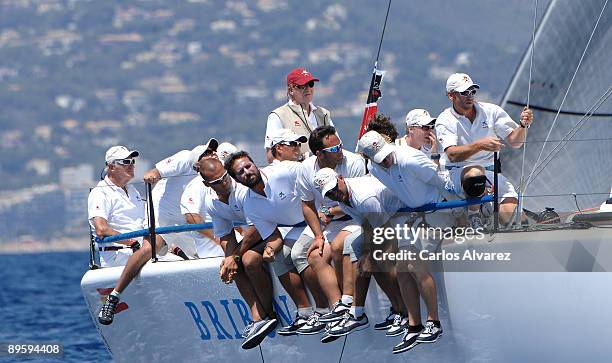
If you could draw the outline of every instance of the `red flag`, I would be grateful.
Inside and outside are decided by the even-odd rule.
[[[383,96],[380,90],[380,86],[385,73],[386,71],[378,70],[375,65],[369,90],[366,104],[359,134],[359,139],[366,132],[368,124],[371,120],[375,118],[377,111],[377,100]]]

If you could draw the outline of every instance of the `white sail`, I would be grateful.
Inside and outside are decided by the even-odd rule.
[[[606,198],[612,184],[612,105],[612,59],[610,48],[612,41],[612,4],[607,4],[608,0],[553,0],[549,6],[536,33],[533,61],[530,98],[529,103],[534,112],[534,122],[528,133],[524,166],[524,177],[527,183],[523,207],[539,211],[548,206],[561,211],[572,211],[578,208],[585,209],[599,206]],[[530,45],[502,101],[502,106],[517,121],[521,110],[527,102],[531,51]],[[523,151],[505,149],[501,155],[503,173],[518,187],[521,177]],[[590,117],[584,117],[589,111],[594,114]],[[576,193],[576,201],[571,194]]]

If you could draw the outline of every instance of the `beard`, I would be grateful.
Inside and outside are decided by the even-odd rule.
[[[258,170],[257,173],[250,176],[241,181],[242,184],[250,188],[251,188],[258,184],[262,180],[261,175]]]

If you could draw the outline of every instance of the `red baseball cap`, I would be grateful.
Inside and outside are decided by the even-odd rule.
[[[293,70],[287,75],[287,84],[296,84],[301,86],[311,81],[319,82],[319,79],[315,78],[311,73],[304,68],[300,67]]]

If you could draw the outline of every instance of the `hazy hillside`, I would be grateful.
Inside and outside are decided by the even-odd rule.
[[[68,170],[64,180],[84,169],[86,183],[93,180],[93,171],[102,167],[103,153],[108,146],[120,143],[139,149],[148,161],[155,161],[181,149],[190,148],[211,136],[242,143],[252,150],[260,152],[268,111],[285,101],[285,73],[297,66],[305,66],[321,79],[316,91],[316,103],[328,106],[346,144],[355,140],[386,9],[387,1],[292,1],[286,0],[218,1],[208,0],[166,1],[0,0],[0,189],[12,196],[31,186],[35,195],[43,184],[57,192],[76,185],[58,184],[61,168],[90,164],[89,168]],[[448,105],[444,92],[445,78],[454,71],[468,71],[482,87],[481,98],[499,100],[530,39],[534,0],[439,0],[421,1],[393,1],[379,66],[387,71],[380,108],[400,125],[408,109],[422,106],[436,114]],[[19,199],[0,205],[8,219]],[[540,1],[540,15],[547,3]]]

